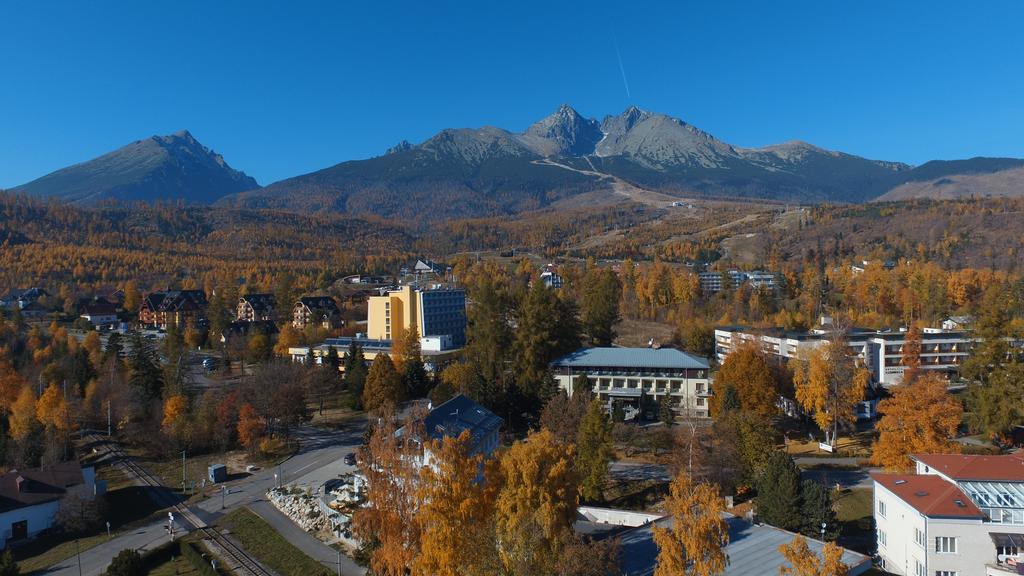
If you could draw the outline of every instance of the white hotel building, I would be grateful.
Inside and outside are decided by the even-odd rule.
[[[874,517],[877,529],[877,547],[880,566],[890,573],[912,576],[1010,576],[1024,573],[1024,451],[1009,455],[996,456],[946,455],[917,455],[912,457],[916,463],[916,474],[874,474]]]
[[[582,349],[557,360],[551,364],[555,379],[562,390],[571,395],[580,378],[585,376],[591,383],[595,397],[610,404],[616,401],[640,409],[641,398],[645,397],[659,403],[667,400],[676,413],[708,418],[711,384],[708,360],[675,349],[633,348],[606,347]]]
[[[716,356],[719,362],[724,362],[726,356],[739,345],[746,342],[757,342],[768,355],[787,359],[799,357],[803,350],[818,347],[827,342],[830,332],[821,328],[805,332],[787,331],[779,328],[757,329],[741,326],[723,326],[715,329]],[[903,351],[907,332],[894,330],[872,330],[853,328],[845,334],[852,353],[871,370],[873,381],[887,387],[899,384],[902,380],[904,370]],[[958,330],[948,330],[925,328],[921,336],[922,344],[920,356],[922,369],[938,371],[948,376],[954,376],[963,362],[970,354],[974,341],[969,332]]]

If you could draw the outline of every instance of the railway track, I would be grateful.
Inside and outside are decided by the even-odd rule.
[[[98,444],[105,444],[106,448],[105,452],[111,456],[113,463],[121,465],[129,474],[145,485],[159,489],[157,493],[162,503],[167,505],[184,522],[192,526],[194,531],[215,542],[235,564],[231,569],[242,576],[276,576],[276,574],[263,567],[258,561],[231,540],[214,528],[209,526],[186,505],[178,501],[169,490],[155,477],[133,460],[117,445],[105,437],[94,433],[82,434],[85,439]]]

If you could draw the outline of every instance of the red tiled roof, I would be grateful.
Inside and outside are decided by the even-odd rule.
[[[873,479],[922,514],[932,517],[963,518],[983,518],[984,516],[974,503],[954,484],[946,481],[935,475],[920,475],[886,474],[875,473],[871,475]]]
[[[958,481],[1001,481],[1024,482],[1024,450],[1008,455],[989,456],[948,454],[933,454],[911,455],[911,458],[924,464],[932,469]]]

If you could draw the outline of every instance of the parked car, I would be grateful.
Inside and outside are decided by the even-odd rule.
[[[202,365],[206,370],[211,371],[215,370],[217,367],[217,360],[214,358],[206,358],[202,360]]]
[[[344,463],[351,466],[356,464],[357,461],[355,452],[351,452],[346,454],[344,458]]]

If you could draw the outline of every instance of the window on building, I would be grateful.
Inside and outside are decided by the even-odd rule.
[[[878,500],[877,507],[879,516],[883,517],[884,519],[886,516],[886,509],[885,502],[881,500]]]
[[[877,535],[878,545],[882,547],[887,546],[887,537],[885,532],[879,529]]]
[[[926,540],[925,533],[920,529],[915,527],[915,535],[914,539],[917,544],[923,547],[926,546]]]
[[[1019,553],[1019,549],[1017,546],[1007,545],[997,546],[996,549],[997,553],[997,557],[1002,556],[1017,556]]]
[[[955,571],[944,570],[940,570],[935,572],[935,576],[958,576],[958,573]]]
[[[939,553],[957,553],[957,539],[954,537],[940,537],[935,537],[935,551]]]
[[[926,570],[924,565],[920,561],[915,559],[915,576],[926,576]]]

